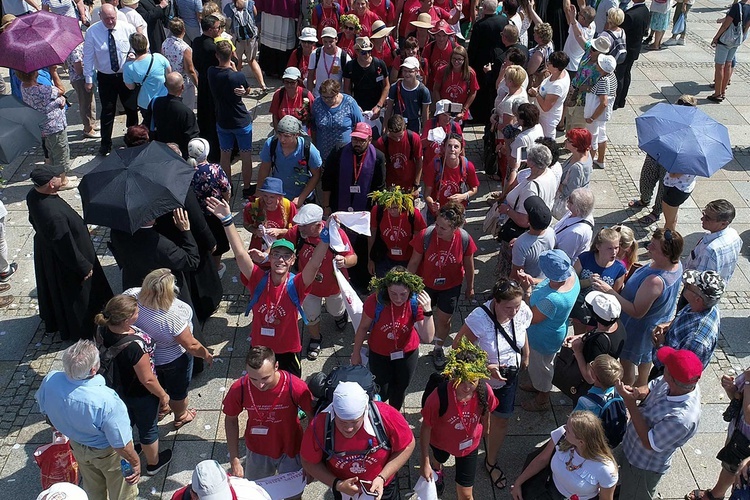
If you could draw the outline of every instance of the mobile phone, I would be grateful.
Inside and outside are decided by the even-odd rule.
[[[521,161],[526,161],[527,159],[527,148],[528,147],[524,146],[520,148],[520,151],[518,156],[518,160]]]
[[[360,489],[363,495],[370,498],[377,498],[377,493],[371,492],[370,489],[372,486],[372,481],[367,481],[359,480],[359,483]]]

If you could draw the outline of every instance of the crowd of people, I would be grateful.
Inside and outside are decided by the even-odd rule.
[[[66,59],[67,76],[76,94],[85,138],[100,139],[99,155],[111,154],[118,100],[126,115],[126,148],[162,141],[195,170],[183,207],[142,223],[133,233],[111,229],[109,247],[122,273],[122,293],[116,294],[106,279],[83,219],[58,193],[77,187],[67,137],[65,86],[57,66],[26,72],[11,70],[11,92],[47,117],[41,127],[46,163],[30,172],[33,185],[26,198],[34,239],[34,258],[40,315],[48,332],[75,343],[63,353],[63,368],[46,376],[35,397],[50,424],[68,437],[80,469],[87,498],[137,498],[140,475],[155,475],[170,463],[173,452],[159,444],[159,423],[170,415],[177,430],[198,416],[188,399],[192,377],[215,361],[201,331],[222,299],[223,254],[232,250],[252,315],[244,374],[228,389],[222,404],[230,470],[209,459],[197,465],[191,481],[173,499],[299,498],[308,481],[321,481],[339,498],[400,499],[397,477],[417,449],[421,479],[443,495],[445,463],[454,456],[456,497],[470,500],[477,474],[484,468],[496,490],[508,489],[513,498],[653,498],[675,451],[694,435],[701,417],[699,381],[718,343],[720,301],[736,266],[743,240],[731,226],[736,210],[726,199],[713,200],[702,209],[703,237],[683,261],[684,239],[677,229],[677,210],[695,188],[696,176],[669,172],[649,155],[641,171],[641,194],[629,207],[646,208],[658,183],[657,201],[641,223],[666,222],[648,235],[647,262],[638,262],[638,240],[627,224],[598,229],[593,216],[596,200],[590,186],[593,168],[606,168],[608,120],[626,101],[633,67],[649,35],[648,51],[685,43],[685,23],[692,1],[679,2],[673,18],[675,37],[661,43],[669,24],[668,2],[595,2],[405,0],[291,1],[108,0],[95,9],[84,0],[3,0],[2,31],[39,8],[79,19],[85,40]],[[520,389],[534,395],[520,406],[531,412],[548,412],[553,386],[573,399],[574,411],[527,460],[519,477],[506,477],[509,456],[502,452]],[[456,332],[452,320],[461,297],[474,300],[477,245],[465,227],[468,207],[478,192],[481,172],[501,185],[491,196],[485,227],[498,240],[494,287]],[[744,374],[721,381],[734,406],[727,447],[718,455],[723,467],[714,488],[689,492],[688,499],[722,498],[749,461],[737,448],[750,437],[750,412],[741,401],[749,384]],[[732,71],[737,29],[741,40],[750,25],[750,4],[744,0],[732,5],[716,36],[715,103],[723,99]],[[322,390],[302,360],[315,361],[336,334],[320,328],[324,310],[340,333],[353,321],[351,366],[328,375]],[[261,141],[260,160],[254,169],[253,109],[243,99],[269,94],[266,77],[283,81],[270,100],[272,135]],[[7,260],[3,207],[0,202],[0,291],[6,291],[18,265]],[[424,390],[418,440],[402,413],[407,393]],[[483,165],[467,159],[464,128],[484,126]],[[430,345],[435,373],[423,389],[413,384],[421,345]],[[343,221],[354,213],[367,215],[370,237]],[[354,317],[342,279],[362,297],[362,312]],[[232,165],[239,158],[241,187],[233,194]],[[277,475],[286,485],[282,497],[267,481]],[[242,229],[235,225],[233,207],[242,199]],[[695,107],[695,97],[685,95],[677,104]],[[242,68],[246,64],[258,85],[254,90]]]

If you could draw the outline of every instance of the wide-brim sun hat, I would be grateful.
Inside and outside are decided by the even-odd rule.
[[[422,13],[418,15],[417,20],[409,22],[411,25],[418,28],[430,29],[434,28],[433,27],[432,19],[429,13]]]

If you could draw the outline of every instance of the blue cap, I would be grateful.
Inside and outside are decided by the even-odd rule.
[[[283,182],[281,179],[273,177],[267,177],[264,181],[263,185],[258,191],[266,193],[284,196],[285,194],[283,187]]]
[[[539,267],[546,277],[552,281],[563,282],[572,275],[574,271],[569,256],[559,249],[548,250],[540,254],[539,259]]]

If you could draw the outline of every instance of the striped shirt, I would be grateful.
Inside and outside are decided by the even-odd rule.
[[[188,304],[176,298],[167,311],[149,309],[139,302],[139,313],[138,318],[134,325],[148,334],[156,343],[156,347],[153,360],[155,366],[160,366],[172,362],[185,353],[186,349],[179,344],[176,338],[188,327],[192,332],[192,309]],[[126,290],[123,294],[138,298],[141,288],[137,287]]]
[[[642,414],[649,428],[648,437],[652,450],[646,449],[639,438],[631,419],[628,424],[623,442],[624,454],[629,463],[636,468],[663,474],[669,469],[672,457],[677,448],[684,445],[697,431],[701,415],[700,398],[700,390],[698,386],[690,393],[678,396],[668,396],[669,387],[661,376],[649,383],[650,393],[638,409]]]
[[[740,254],[743,242],[735,229],[731,228],[726,228],[720,231],[707,234],[702,238],[691,252],[685,264],[685,269],[692,269],[700,271],[712,270],[718,272],[728,285],[735,270],[738,258]]]

